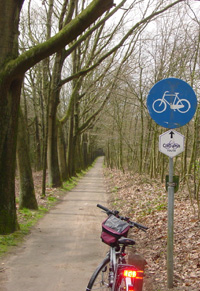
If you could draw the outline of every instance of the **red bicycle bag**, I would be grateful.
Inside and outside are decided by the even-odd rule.
[[[111,245],[117,242],[118,239],[123,236],[126,237],[127,237],[130,226],[127,222],[123,221],[115,216],[113,215],[111,215],[103,221],[102,225],[102,229],[101,238],[103,242],[109,245]]]

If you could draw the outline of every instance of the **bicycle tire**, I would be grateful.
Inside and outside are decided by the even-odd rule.
[[[87,291],[95,290],[110,291],[111,289],[111,287],[109,285],[109,267],[110,259],[108,255],[97,268],[91,277],[87,287],[86,290]]]

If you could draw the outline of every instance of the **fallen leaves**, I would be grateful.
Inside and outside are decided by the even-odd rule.
[[[127,215],[134,221],[140,222],[149,227],[148,233],[139,232],[136,230],[132,232],[137,244],[137,249],[144,257],[148,264],[146,269],[146,273],[144,291],[166,291],[167,289],[167,227],[167,195],[164,184],[157,180],[152,180],[147,176],[128,173],[124,173],[118,170],[105,169],[105,179],[112,208],[119,210],[122,215]],[[175,195],[174,216],[174,288],[168,290],[187,291],[200,291],[200,222],[189,199],[187,191],[183,187],[182,191],[178,191]]]

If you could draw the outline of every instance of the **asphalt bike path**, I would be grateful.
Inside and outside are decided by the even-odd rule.
[[[61,202],[56,205],[45,217],[41,219],[21,246],[16,248],[15,253],[5,257],[1,263],[3,267],[4,271],[0,273],[0,291],[6,291],[80,291],[85,291],[89,279],[96,266],[100,263],[105,254],[107,248],[100,241],[101,223],[105,216],[96,206],[97,202],[106,206],[107,198],[102,171],[103,157],[100,157],[97,161],[94,166],[79,182],[77,186],[63,197]]]

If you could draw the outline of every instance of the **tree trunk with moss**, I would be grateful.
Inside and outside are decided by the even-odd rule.
[[[21,108],[19,112],[18,125],[18,129],[17,150],[17,163],[19,175],[20,185],[19,205],[19,209],[27,208],[30,209],[38,209],[37,200],[36,201],[34,186],[32,172],[29,154],[26,131],[23,114],[21,110]]]
[[[54,99],[55,95],[50,101],[49,117],[48,124],[48,143],[47,158],[49,182],[50,187],[58,187],[62,186],[62,183],[59,168],[58,160],[57,141],[57,130],[58,132],[57,124],[57,120],[56,116],[58,103],[58,95],[56,99]]]
[[[0,234],[6,234],[15,231],[18,226],[17,222],[15,200],[15,166],[16,158],[17,126],[18,111],[19,105],[21,88],[23,79],[23,74],[12,74],[12,70],[9,70],[6,65],[9,59],[15,59],[18,55],[18,27],[19,15],[23,2],[24,1],[18,1],[10,0],[1,2],[0,17],[0,49],[1,53],[0,58],[0,133],[0,207]]]

